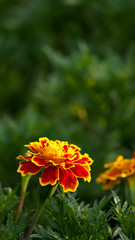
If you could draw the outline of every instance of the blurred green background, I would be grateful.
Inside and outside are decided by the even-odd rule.
[[[132,157],[135,146],[135,0],[129,0],[127,1],[119,0],[30,0],[1,0],[0,3],[0,180],[4,186],[14,187],[20,180],[20,175],[16,171],[18,164],[17,156],[25,152],[23,145],[36,140],[40,137],[46,136],[53,140],[60,139],[77,145],[82,149],[82,153],[87,152],[94,160],[92,167],[92,180],[90,184],[81,182],[77,192],[79,197],[88,201],[102,195],[101,186],[96,184],[96,178],[103,169],[104,162],[114,161],[118,154],[122,154],[126,157]]]

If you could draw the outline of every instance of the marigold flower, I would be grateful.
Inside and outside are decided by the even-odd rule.
[[[114,162],[108,163],[104,165],[105,168],[109,168],[109,169],[99,175],[100,176],[96,179],[97,181],[97,183],[103,183],[103,189],[105,190],[113,188],[115,185],[121,183],[122,179],[125,178],[126,178],[132,175],[135,175],[135,155],[130,159],[123,159],[125,158],[121,155],[117,157],[117,158]]]
[[[40,185],[44,186],[49,184],[54,185],[58,182],[63,188],[64,192],[72,191],[72,192],[76,191],[78,186],[78,182],[77,178],[82,178],[89,183],[91,179],[90,170],[90,166],[93,161],[88,154],[81,155],[80,148],[73,144],[69,145],[68,142],[60,141],[56,140],[56,141],[49,140],[46,136],[42,138],[39,138],[39,142],[32,142],[28,145],[24,145],[29,149],[26,156],[19,155],[16,159],[24,160],[19,163],[19,166],[16,172],[20,172],[24,176],[28,174],[36,175],[43,167],[42,175],[39,179]]]

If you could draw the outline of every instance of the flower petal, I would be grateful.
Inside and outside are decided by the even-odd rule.
[[[107,174],[106,174],[108,178],[108,179],[113,180],[113,181],[117,179],[117,178],[122,176],[122,171],[121,170],[116,168],[113,168],[106,171]]]
[[[66,161],[64,163],[64,168],[67,169],[68,169],[75,166],[72,162]]]
[[[20,155],[16,158],[18,159],[27,160],[25,161],[30,161],[31,160],[33,156],[32,155],[30,156],[24,156]]]
[[[67,169],[68,170],[66,170],[62,168],[60,168],[59,171],[59,183],[62,187],[63,185],[64,191],[64,192],[68,192],[69,191],[73,192],[76,191],[76,190],[78,186],[78,182],[77,178],[73,175],[71,171]]]
[[[41,169],[41,167],[37,166],[33,163],[30,161],[28,162],[20,162],[19,164],[19,168],[18,166],[17,172],[19,172],[23,175],[21,176],[24,176],[28,173],[34,175],[40,171]]]
[[[113,188],[115,185],[120,184],[121,180],[119,177],[118,179],[117,179],[114,181],[107,179],[109,180],[106,180],[102,188],[104,189],[102,190],[107,190]]]
[[[93,162],[93,160],[89,158],[84,158],[74,161],[75,165],[76,163],[81,164],[83,164],[81,165],[87,164],[91,165]]]
[[[39,138],[39,140],[41,143],[43,148],[44,148],[46,144],[49,140],[47,137],[41,137],[43,138]]]
[[[44,152],[42,148],[42,144],[41,146],[40,142],[36,142],[38,141],[34,142],[31,142],[31,143],[27,145],[23,145],[26,147],[30,149],[33,153],[34,154],[39,153],[43,154]]]
[[[44,169],[42,175],[39,179],[40,184],[43,186],[48,185],[48,184],[55,185],[57,181],[59,178],[59,171],[57,167],[51,166],[49,167]]]
[[[68,146],[70,147],[74,150],[78,152],[79,151],[82,149],[77,146],[73,144],[72,144]]]
[[[49,162],[45,162],[47,161],[43,158],[45,157],[42,157],[34,156],[31,161],[38,166],[44,166],[46,168],[51,164]]]
[[[91,179],[90,174],[90,172],[84,167],[78,164],[79,165],[75,165],[75,167],[71,168],[70,169],[75,176],[78,177],[83,178],[86,182],[86,179],[89,183]]]

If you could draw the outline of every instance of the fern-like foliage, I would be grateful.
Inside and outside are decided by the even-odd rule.
[[[113,218],[115,219],[116,223],[115,231],[114,232],[113,236],[119,236],[121,240],[134,240],[135,238],[135,207],[133,206],[129,206],[127,202],[127,200],[122,206],[122,204],[119,197],[118,196],[113,190],[112,192],[114,199],[115,206],[114,210],[114,214]]]
[[[26,222],[26,215],[22,216],[22,217],[18,224],[16,225],[14,222],[12,215],[9,213],[8,215],[6,224],[1,226],[0,231],[0,237],[1,235],[0,239],[3,240],[7,240],[5,239],[10,240],[21,240],[25,239],[23,237],[23,230],[25,226]]]
[[[23,240],[23,233],[28,224],[28,220],[27,215],[29,214],[22,214],[18,223],[15,222],[16,212],[17,206],[19,202],[19,197],[16,195],[17,187],[13,190],[10,188],[2,188],[1,184],[0,187],[0,240]]]
[[[15,193],[16,193],[16,189],[14,190],[10,189],[12,188],[7,188],[3,189],[0,183],[0,222],[2,222],[5,218],[6,216],[7,218],[8,213],[12,211],[15,207],[19,201],[19,199]]]
[[[49,224],[49,226],[46,230],[43,226],[39,226],[35,228],[36,233],[30,236],[33,238],[39,239],[64,240],[68,239],[71,240],[85,240],[83,239],[92,240],[105,240],[112,239],[112,234],[108,222],[111,217],[112,209],[108,211],[104,211],[103,208],[110,199],[104,198],[98,204],[95,200],[93,207],[84,204],[84,202],[78,203],[78,201],[74,198],[73,194],[67,194],[67,197],[59,193],[56,197],[51,199],[49,203],[50,204],[49,208],[52,210],[46,212]]]

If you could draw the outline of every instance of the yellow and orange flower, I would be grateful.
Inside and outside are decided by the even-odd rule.
[[[100,176],[96,179],[97,181],[97,183],[103,183],[103,189],[105,190],[113,188],[116,184],[118,184],[123,180],[121,179],[126,178],[132,175],[135,175],[135,153],[133,157],[134,158],[128,159],[124,159],[124,157],[122,155],[118,156],[116,160],[114,162],[108,163],[104,165],[105,168],[109,168],[109,169],[99,175]]]
[[[89,183],[91,179],[90,170],[90,166],[93,161],[88,154],[81,155],[80,148],[73,144],[69,145],[68,142],[61,141],[55,140],[57,141],[52,141],[45,137],[39,138],[39,142],[32,142],[28,145],[24,145],[29,149],[26,156],[19,155],[16,159],[24,160],[19,163],[19,166],[16,172],[20,172],[24,177],[26,174],[30,174],[34,175],[38,173],[43,168],[42,175],[39,179],[40,185],[44,186],[49,184],[54,185],[58,182],[63,188],[64,192],[72,191],[73,192],[77,190],[78,184],[78,178],[82,178]]]

